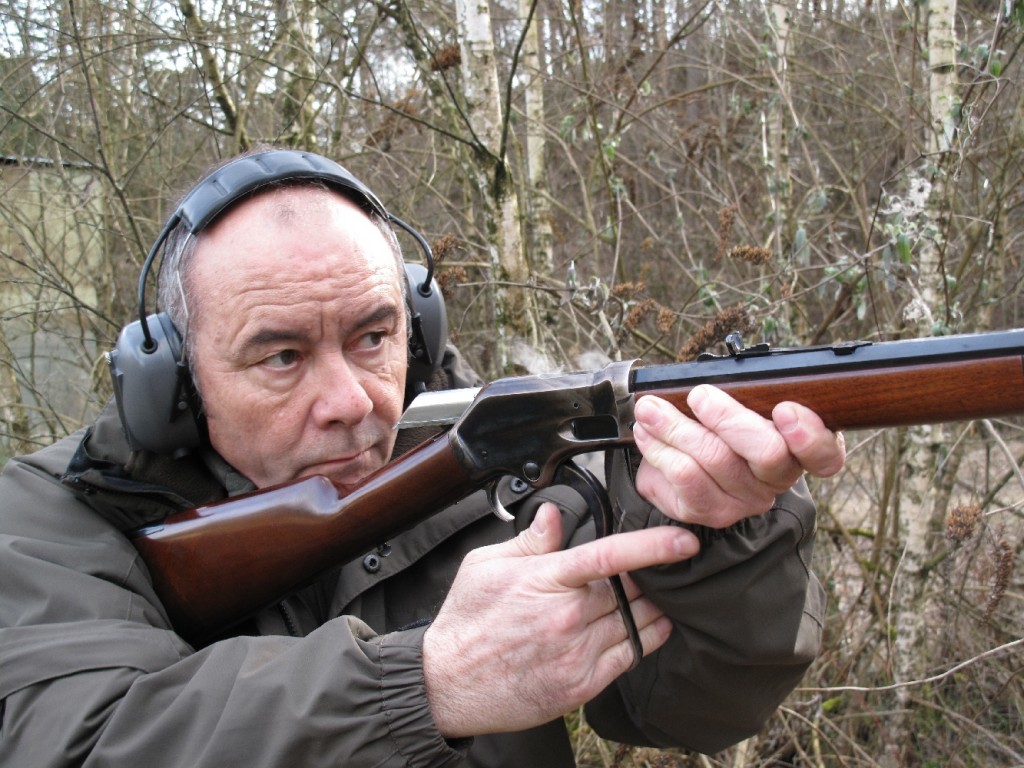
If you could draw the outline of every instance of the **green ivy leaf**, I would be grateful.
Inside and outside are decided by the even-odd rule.
[[[911,248],[909,239],[905,233],[900,233],[896,239],[896,245],[899,261],[904,264],[911,264]]]

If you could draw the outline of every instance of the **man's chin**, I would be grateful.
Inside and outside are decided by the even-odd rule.
[[[375,460],[363,453],[360,457],[353,459],[324,462],[305,468],[299,473],[298,478],[303,478],[320,475],[326,477],[336,485],[346,490],[350,490],[356,487],[381,466],[381,462]]]

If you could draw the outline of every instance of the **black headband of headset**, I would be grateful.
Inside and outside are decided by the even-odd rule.
[[[400,227],[416,239],[425,255],[427,269],[426,278],[413,288],[422,296],[429,297],[431,293],[434,262],[430,246],[418,231],[387,211],[378,198],[362,183],[340,165],[320,155],[293,150],[269,150],[237,158],[209,174],[188,193],[167,221],[147,255],[142,267],[137,288],[138,310],[145,348],[152,348],[153,342],[147,319],[145,294],[148,277],[159,251],[175,227],[183,223],[192,236],[207,227],[231,205],[260,189],[282,181],[315,180],[331,185],[366,211]]]

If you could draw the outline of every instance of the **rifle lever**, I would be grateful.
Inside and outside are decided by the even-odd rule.
[[[559,465],[554,477],[553,485],[565,485],[573,489],[583,498],[593,518],[597,539],[613,533],[615,526],[609,497],[605,488],[590,471],[569,460]],[[627,633],[627,637],[633,649],[633,660],[629,670],[636,669],[643,657],[643,649],[638,630],[619,574],[612,574],[608,579]]]
[[[568,486],[582,497],[593,519],[597,538],[601,538],[614,532],[614,521],[609,497],[604,487],[590,471],[569,460],[560,464],[556,470],[551,484]],[[635,669],[643,657],[642,641],[619,574],[612,574],[608,579],[633,652],[633,660],[629,670]],[[486,489],[487,499],[493,513],[503,522],[512,522],[515,518],[503,505],[497,494],[499,482],[495,480],[489,483]]]

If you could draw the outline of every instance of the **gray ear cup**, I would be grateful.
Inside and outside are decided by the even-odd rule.
[[[342,166],[323,156],[291,150],[270,150],[236,158],[201,180],[183,199],[166,224],[147,255],[138,282],[138,320],[123,329],[114,348],[107,357],[121,420],[131,448],[178,456],[198,446],[204,438],[205,424],[187,363],[181,359],[181,339],[165,313],[147,315],[145,294],[148,275],[169,234],[181,224],[194,236],[231,205],[262,188],[273,184],[312,180],[320,181],[361,206],[369,214],[376,214],[412,235],[421,246],[429,268],[407,264],[406,274],[411,325],[408,381],[419,388],[440,368],[447,340],[447,320],[443,297],[433,276],[433,258],[428,243],[418,231],[388,212],[372,192]]]
[[[419,264],[406,264],[407,293],[411,316],[411,327],[409,345],[409,366],[407,380],[414,385],[427,383],[440,367],[448,338],[447,313],[440,288],[425,267]]]
[[[106,355],[122,424],[131,450],[145,450],[167,455],[179,455],[199,445],[201,437],[199,407],[188,367],[181,357],[181,339],[165,312],[147,317],[150,334],[149,344],[145,338],[140,321],[136,321],[122,329],[114,349]]]

